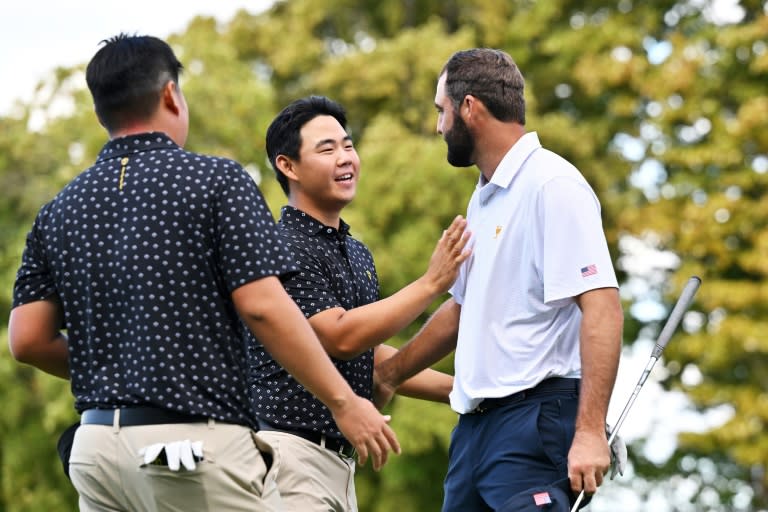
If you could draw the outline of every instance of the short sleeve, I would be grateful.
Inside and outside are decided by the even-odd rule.
[[[20,267],[17,272],[13,293],[13,307],[36,301],[42,300],[56,293],[54,277],[49,267],[42,239],[42,233],[44,221],[47,212],[51,204],[43,207],[37,217],[30,232],[28,233]]]
[[[235,169],[226,169],[222,181],[215,208],[216,228],[218,235],[215,246],[218,251],[218,260],[227,288],[231,291],[249,282],[268,276],[282,276],[296,270],[288,254],[281,239],[278,235],[275,221],[261,192],[251,177],[238,165],[233,163]]]
[[[571,177],[557,177],[544,184],[538,197],[539,219],[541,219],[543,264],[541,269],[544,283],[544,301],[549,304],[556,304],[562,300],[571,298],[593,289],[618,286],[602,226],[599,201],[587,183]]]

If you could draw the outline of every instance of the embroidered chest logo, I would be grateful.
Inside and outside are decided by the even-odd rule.
[[[369,281],[373,280],[372,279],[372,275],[370,271],[371,270],[366,270],[365,272],[367,276]]]
[[[502,226],[498,225],[495,228],[495,233],[493,238],[496,239],[498,238],[502,230]]]

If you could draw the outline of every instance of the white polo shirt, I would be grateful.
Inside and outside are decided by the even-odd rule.
[[[577,169],[565,159],[541,147],[536,132],[529,132],[517,141],[500,163],[490,182],[486,183],[482,175],[468,206],[467,219],[473,238],[473,253],[463,266],[450,294],[462,306],[455,360],[455,381],[450,397],[452,409],[460,413],[470,412],[484,398],[501,397],[532,387],[548,377],[580,377],[579,334],[581,313],[573,298],[592,289],[618,286],[602,227],[599,201],[589,185]]]

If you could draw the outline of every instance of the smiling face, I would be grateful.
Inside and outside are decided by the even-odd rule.
[[[291,204],[329,225],[335,225],[342,209],[354,199],[360,170],[360,161],[351,139],[346,131],[334,117],[326,115],[319,115],[303,125],[300,131],[301,143],[299,158],[295,160],[281,155],[278,159],[278,164],[289,179],[290,197]]]

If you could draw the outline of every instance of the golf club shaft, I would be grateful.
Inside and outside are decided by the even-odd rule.
[[[647,379],[653,367],[665,348],[682,319],[683,315],[690,306],[697,291],[701,283],[701,279],[696,276],[692,276],[688,281],[667,320],[657,340],[651,356],[633,392],[625,406],[615,426],[611,432],[608,440],[609,450],[611,444],[614,440],[630,409]],[[585,495],[583,488],[570,511],[576,512]]]

